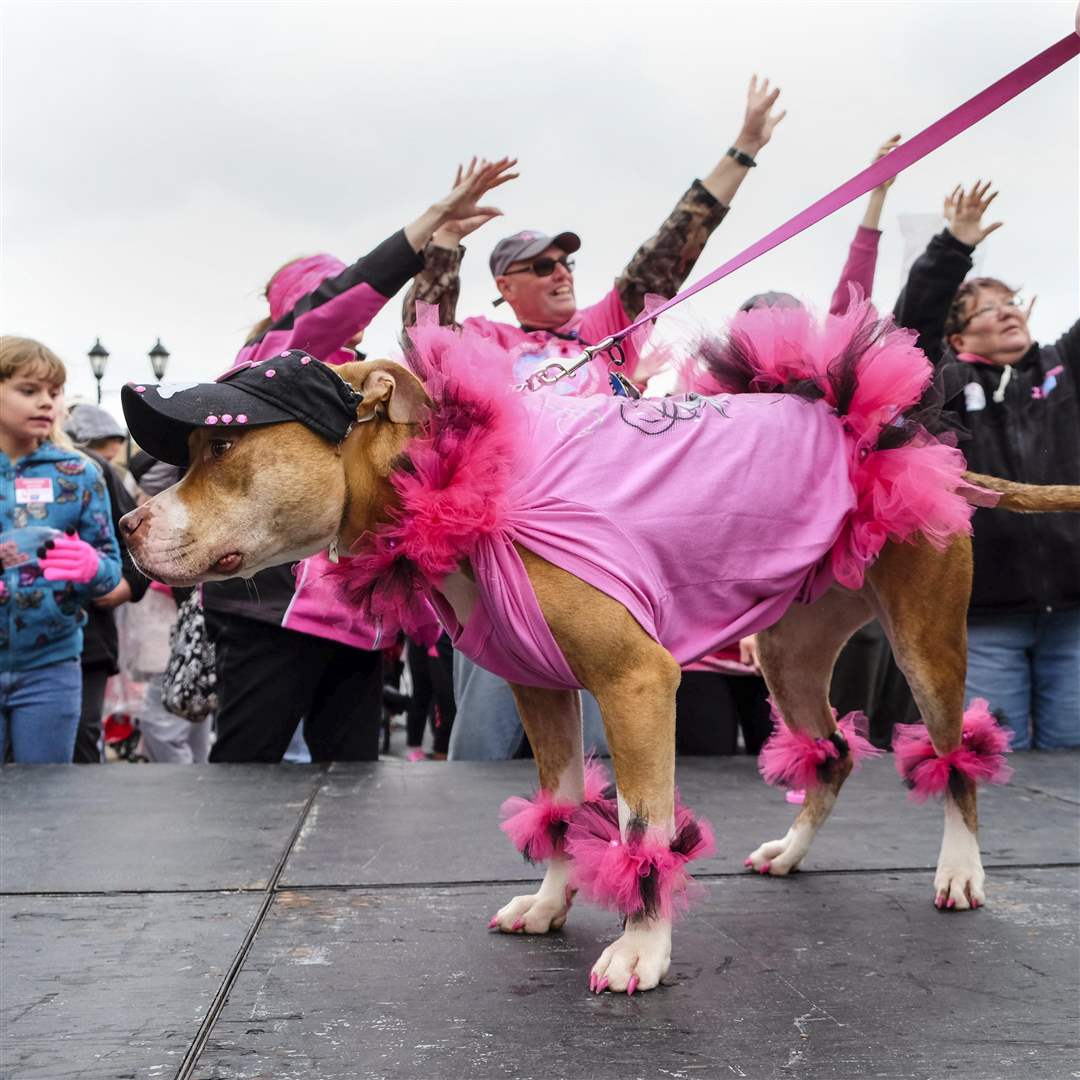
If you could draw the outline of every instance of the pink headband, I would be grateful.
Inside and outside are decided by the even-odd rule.
[[[285,265],[273,276],[266,290],[272,320],[276,321],[291,311],[302,298],[313,291],[327,279],[341,273],[347,267],[338,259],[326,252],[294,260]]]

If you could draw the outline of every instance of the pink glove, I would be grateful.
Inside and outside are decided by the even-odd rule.
[[[39,565],[47,581],[67,581],[79,584],[89,583],[97,574],[100,562],[99,554],[94,547],[77,536],[63,535],[46,542],[44,552],[39,548]]]

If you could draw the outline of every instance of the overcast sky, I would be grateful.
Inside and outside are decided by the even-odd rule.
[[[1073,2],[998,2],[603,3],[442,0],[438,3],[37,2],[2,5],[2,327],[49,343],[68,363],[72,391],[93,393],[85,353],[98,335],[112,354],[105,378],[106,403],[115,409],[120,384],[150,376],[146,353],[159,335],[172,354],[169,378],[210,378],[229,365],[248,328],[265,312],[260,290],[275,268],[292,257],[327,249],[350,262],[447,191],[456,162],[471,154],[519,156],[523,177],[495,193],[506,215],[470,238],[459,314],[493,314],[486,256],[500,236],[524,227],[581,233],[576,290],[581,304],[596,299],[692,180],[710,169],[738,132],[750,73],[767,74],[781,85],[788,113],[691,277],[701,276],[857,171],[891,132],[907,137],[1072,30]],[[875,300],[888,309],[899,289],[904,250],[900,216],[936,228],[943,196],[956,182],[991,177],[1001,189],[995,208],[1005,226],[985,242],[980,268],[1038,295],[1032,331],[1050,341],[1075,320],[1080,304],[1078,260],[1078,64],[1076,60],[898,178],[886,204]],[[861,200],[701,294],[667,321],[666,334],[721,321],[746,296],[772,287],[826,304],[862,210]],[[391,302],[368,331],[365,347],[376,356],[395,346],[400,300]]]

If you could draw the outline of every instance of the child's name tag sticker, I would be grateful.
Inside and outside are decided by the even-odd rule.
[[[16,493],[16,503],[24,505],[33,504],[52,503],[54,499],[52,478],[46,477],[40,478],[22,477],[15,480]]]
[[[965,403],[966,410],[969,412],[979,411],[986,408],[986,398],[982,385],[976,382],[970,382],[964,387]]]

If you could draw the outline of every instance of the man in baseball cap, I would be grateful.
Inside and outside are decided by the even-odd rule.
[[[671,297],[683,286],[710,235],[726,214],[736,191],[757,164],[756,159],[784,114],[773,109],[780,90],[751,79],[740,131],[709,173],[693,182],[655,234],[638,247],[607,293],[586,308],[576,306],[573,256],[582,245],[577,233],[526,230],[500,240],[491,253],[489,266],[499,293],[496,303],[509,305],[517,324],[477,316],[462,320],[462,326],[500,344],[506,353],[506,383],[518,385],[549,362],[577,358],[585,345],[594,345],[628,326],[644,312],[649,294]],[[454,684],[458,708],[450,745],[450,758],[475,760],[512,758],[524,741],[523,731],[509,688],[494,676],[468,663],[460,654],[455,657]],[[441,324],[455,324],[464,238],[489,220],[473,216],[438,228],[423,251],[424,265],[404,299],[405,327],[415,323],[417,303],[437,306]],[[609,363],[601,352],[571,378],[559,380],[541,392],[577,396],[609,393]],[[605,746],[596,704],[586,697],[584,708],[585,745]],[[632,339],[626,339],[624,374],[641,383],[648,377]]]

